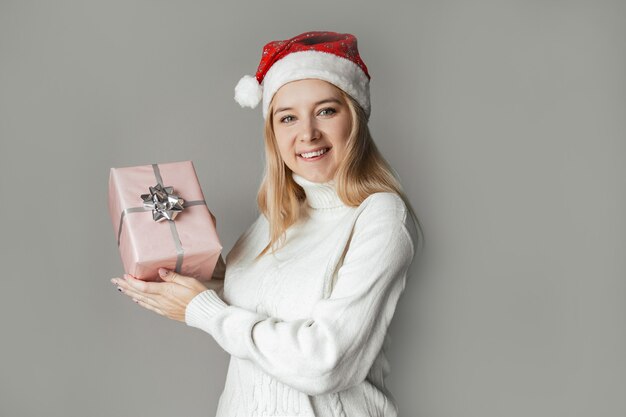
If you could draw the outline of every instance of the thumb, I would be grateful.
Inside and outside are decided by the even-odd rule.
[[[174,271],[169,270],[164,268],[158,268],[159,275],[164,282],[173,282],[177,284],[189,287],[189,281],[191,278],[179,274]]]
[[[163,280],[167,282],[171,282],[174,281],[177,274],[174,272],[165,268],[159,268],[158,271],[159,275]]]

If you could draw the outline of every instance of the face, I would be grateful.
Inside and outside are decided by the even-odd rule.
[[[351,125],[350,110],[339,89],[332,84],[319,79],[305,79],[286,83],[274,94],[274,113],[270,115],[279,151],[286,165],[295,173],[313,182],[325,182],[333,179],[340,162],[346,153],[346,147]]]

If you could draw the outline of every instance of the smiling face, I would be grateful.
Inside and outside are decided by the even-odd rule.
[[[319,79],[303,79],[287,83],[279,88],[273,98],[273,114],[270,115],[277,144],[283,161],[293,172],[313,182],[326,182],[334,178],[337,169],[346,152],[346,147],[351,128],[351,118],[348,106],[339,89],[332,84]]]

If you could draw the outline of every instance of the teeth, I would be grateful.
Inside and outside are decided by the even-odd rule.
[[[326,152],[327,150],[327,148],[314,152],[306,153],[301,154],[302,157],[306,158],[310,158],[318,156]]]

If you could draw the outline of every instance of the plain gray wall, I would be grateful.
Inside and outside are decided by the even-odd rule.
[[[0,416],[5,417],[214,416],[229,357],[207,334],[141,308],[115,290],[108,280],[123,273],[107,208],[108,168],[193,159],[209,206],[216,216],[225,254],[256,216],[256,193],[263,166],[261,109],[242,109],[233,99],[233,88],[242,75],[255,73],[264,43],[310,30],[329,30],[354,33],[372,76],[372,133],[381,151],[396,169],[423,223],[427,246],[422,262],[415,266],[392,323],[391,375],[388,382],[404,417],[519,417],[626,416],[625,212],[626,6],[619,1],[511,1],[319,2],[82,1],[0,1],[0,174],[2,218],[0,316]]]

